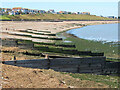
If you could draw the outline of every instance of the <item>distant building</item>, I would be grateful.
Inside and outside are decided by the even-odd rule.
[[[83,13],[79,12],[71,12],[63,11],[55,12],[55,10],[53,9],[51,9],[47,11],[43,10],[31,9],[19,7],[15,7],[11,9],[9,8],[0,8],[0,15],[14,15],[27,14],[38,14],[36,13],[42,14],[46,13],[59,14],[77,14],[90,15],[90,12],[81,12]],[[113,16],[109,16],[109,18],[113,18]],[[101,15],[101,17],[102,17],[102,16]],[[115,18],[115,17],[114,16],[114,18]]]
[[[21,12],[25,14],[29,14],[29,9],[25,8],[22,8]]]
[[[80,14],[86,15],[90,15],[90,12],[83,12]]]
[[[38,10],[38,13],[42,14],[46,13],[45,10]]]
[[[72,14],[78,14],[76,12],[72,12]]]
[[[1,8],[2,12],[8,12],[13,10],[9,8],[2,8],[2,10]]]
[[[79,12],[75,12],[75,14],[82,14]]]
[[[72,12],[68,12],[68,14],[72,14]]]
[[[28,12],[30,14],[34,14],[39,13],[39,10],[31,9],[29,9]]]
[[[1,8],[1,13],[3,16],[3,14],[5,15],[9,15],[9,12],[13,10],[9,8]]]
[[[1,15],[9,15],[9,12],[12,10],[9,8],[2,8],[0,9]]]
[[[47,12],[50,13],[55,14],[55,11],[52,9],[51,9]]]
[[[59,12],[55,12],[55,14],[61,14]]]
[[[33,14],[34,12],[34,10],[32,9],[28,9],[29,14]]]
[[[0,11],[0,15],[2,15],[2,11]]]
[[[60,14],[68,14],[68,12],[66,11],[59,11]]]
[[[11,9],[13,10],[11,11],[19,11],[17,12],[22,11],[23,8],[21,7],[15,7]]]
[[[100,17],[103,17],[101,14]]]
[[[12,12],[8,13],[10,14],[19,15],[23,13],[22,10],[24,9],[21,7],[14,7],[13,9],[12,7]]]
[[[12,12],[9,12],[9,15],[15,15],[14,11],[10,11]]]
[[[113,16],[108,16],[108,18],[116,18]]]

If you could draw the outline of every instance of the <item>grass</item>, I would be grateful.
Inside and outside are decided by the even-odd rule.
[[[114,44],[108,43],[104,43],[103,45],[103,42],[88,40],[78,38],[75,36],[65,33],[64,32],[64,36],[67,38],[64,40],[72,41],[72,43],[74,43],[76,47],[77,50],[81,51],[85,51],[100,52],[104,52],[105,56],[108,58],[118,58],[118,47]]]
[[[6,16],[1,16],[0,14],[0,20],[3,20],[1,19],[6,20],[12,20],[10,18],[5,15]]]
[[[68,74],[73,77],[76,78],[83,80],[96,81],[94,82],[103,83],[110,86],[108,87],[111,88],[118,88],[118,83],[119,77],[117,76],[110,76],[106,75],[108,76],[102,75],[88,74],[84,74],[74,73],[76,74],[72,73],[66,73],[62,72],[62,74]]]
[[[6,19],[4,18],[9,19],[19,20],[24,19],[30,19],[28,20],[32,19],[36,20],[37,19],[41,19],[46,20],[44,19],[51,20],[59,20],[57,19],[64,20],[116,20],[114,19],[107,18],[105,17],[101,17],[93,15],[80,15],[66,14],[40,14],[34,15],[36,14],[30,15],[31,14],[27,15],[13,15],[15,16],[11,15],[6,15],[2,16],[2,19]]]

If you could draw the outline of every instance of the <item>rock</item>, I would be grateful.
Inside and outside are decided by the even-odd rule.
[[[34,70],[33,73],[37,74],[37,71]]]
[[[61,81],[61,83],[65,84],[65,81]]]
[[[68,86],[68,88],[74,88],[74,86]]]
[[[40,70],[39,72],[44,72]]]

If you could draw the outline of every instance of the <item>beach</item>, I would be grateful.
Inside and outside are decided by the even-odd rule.
[[[11,38],[22,39],[31,40],[45,42],[43,41],[48,42],[50,41],[46,40],[36,39],[38,40],[31,38],[27,38],[22,36],[21,38],[21,36],[17,36],[8,34],[9,33],[14,33],[18,34],[19,32],[17,31],[22,30],[20,31],[24,30],[22,31],[29,29],[40,31],[49,31],[53,34],[55,34],[59,32],[61,32],[72,29],[77,28],[83,27],[83,25],[90,25],[103,24],[118,23],[118,21],[71,21],[55,22],[40,22],[30,21],[32,22],[24,21],[2,21],[0,22],[1,26],[1,31],[2,33],[1,38]],[[22,32],[21,34],[23,34]],[[32,33],[31,35],[33,35]],[[52,42],[51,40],[50,42]]]
[[[100,78],[101,82],[91,81],[90,80],[74,78],[68,74],[63,74],[59,72],[54,71],[50,69],[46,70],[42,69],[34,69],[30,68],[20,67],[15,66],[7,65],[2,64],[2,68],[3,76],[2,74],[3,82],[2,80],[3,86],[3,88],[87,88],[85,87],[92,88],[106,88],[110,87],[106,84],[104,84],[102,78],[101,80]],[[80,28],[87,25],[94,25],[103,24],[118,23],[118,21],[73,21],[55,22],[36,22],[30,21],[32,22],[24,21],[3,21],[0,23],[2,27],[1,28],[2,35],[1,36],[2,39],[7,38],[13,38],[27,40],[31,40],[41,42],[54,42],[54,40],[38,39],[30,37],[18,36],[13,34],[17,34],[30,35],[35,36],[34,32],[39,32],[43,31],[45,35],[38,35],[41,37],[47,37],[50,31],[50,34],[55,34],[66,31],[72,29],[76,28]],[[15,51],[15,53],[2,53],[2,59],[7,60],[11,60],[11,57],[14,55],[20,55],[18,56],[17,56],[17,60],[22,60],[27,59],[25,60],[32,59],[40,59],[40,57],[33,56],[29,56],[17,53],[19,50],[19,52],[23,50],[22,49],[15,47],[10,48],[8,47],[3,47],[2,50]],[[24,30],[32,31],[33,29],[34,33],[22,32],[20,31],[26,31]],[[56,36],[48,36],[50,38],[59,38]],[[93,75],[92,75],[88,77],[91,78],[91,76],[95,76]],[[77,41],[78,39],[79,38],[75,39]],[[96,77],[98,77],[97,74]],[[82,75],[85,76],[87,75]],[[100,75],[99,77],[101,77]]]
[[[4,30],[7,28],[10,30],[17,30],[15,31],[19,30],[32,29],[40,31],[40,30],[43,31],[41,30],[45,31],[43,30],[50,31],[53,33],[56,33],[64,31],[68,29],[76,28],[80,28],[82,26],[77,26],[74,24],[78,24],[76,25],[80,24],[91,25],[102,24],[117,23],[119,22],[117,21],[70,21],[56,22],[36,22],[32,21],[34,22],[30,21],[32,22],[24,21],[1,21],[0,24],[2,25],[1,29]]]

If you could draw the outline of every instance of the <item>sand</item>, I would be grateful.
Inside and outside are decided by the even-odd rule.
[[[103,84],[90,81],[80,80],[75,79],[69,76],[62,75],[57,73],[53,71],[46,70],[46,72],[42,71],[44,70],[36,69],[26,68],[13,66],[7,65],[2,65],[3,69],[2,68],[3,76],[3,87],[6,88],[68,88],[69,86],[73,87],[82,88],[88,87],[101,88],[107,88],[108,86]],[[59,32],[65,31],[69,29],[78,28],[83,27],[78,24],[82,24],[89,25],[101,24],[114,23],[118,23],[118,21],[73,21],[55,22],[36,22],[12,21],[2,21],[0,22],[1,26],[1,32],[18,33],[20,33],[17,31],[22,30],[31,29],[41,31],[50,31],[51,33],[55,33],[55,34]],[[17,38],[21,39],[34,40],[33,38],[26,38],[26,37],[10,35],[5,33],[0,33],[0,37],[3,38]],[[64,80],[67,83],[60,82]],[[34,39],[37,41],[41,41],[39,38],[38,40]],[[49,42],[47,41],[42,39],[42,41],[44,41]],[[53,76],[50,75],[54,74],[53,75]],[[7,28],[8,30],[5,29]],[[21,33],[24,34],[26,33]],[[61,77],[63,78],[60,78]]]
[[[4,21],[0,22],[2,26],[2,30],[5,30],[7,28],[11,30],[15,29],[13,30],[19,30],[32,29],[40,31],[44,30],[42,31],[46,30],[44,31],[51,31],[52,33],[56,33],[67,30],[67,29],[78,28],[82,26],[76,26],[73,24],[84,24],[88,25],[97,24],[112,23],[116,23],[119,21],[71,21],[57,22],[29,22],[25,21],[27,22],[23,21]]]
[[[56,22],[40,22],[30,21],[32,22],[28,21],[30,22],[26,21],[2,21],[0,22],[1,26],[1,32],[3,32],[2,35],[0,35],[1,38],[13,38],[20,39],[31,40],[35,42],[55,42],[51,40],[39,39],[35,39],[33,38],[20,36],[10,35],[12,32],[12,34],[14,33],[19,34],[30,35],[35,36],[34,34],[30,34],[29,32],[29,34],[24,32],[24,33],[19,32],[19,30],[25,30],[30,29],[40,31],[49,31],[53,34],[57,34],[56,33],[64,31],[75,28],[78,28],[83,27],[79,24],[91,25],[100,24],[117,23],[119,22],[117,21],[72,21]],[[43,37],[47,37],[51,38],[51,36],[42,35],[38,35],[38,36]],[[52,36],[52,38],[56,38],[54,37]],[[7,31],[6,29],[7,27]],[[9,33],[6,33],[7,32]]]

